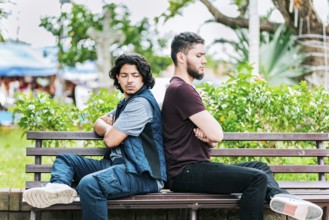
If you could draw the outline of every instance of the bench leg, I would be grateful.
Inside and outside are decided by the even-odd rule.
[[[30,220],[37,220],[38,218],[37,217],[38,213],[36,209],[32,208],[30,214]]]
[[[197,210],[193,209],[191,209],[190,214],[190,220],[197,220]]]
[[[323,215],[322,219],[325,220],[329,219],[328,207],[326,206],[324,206],[323,209]]]

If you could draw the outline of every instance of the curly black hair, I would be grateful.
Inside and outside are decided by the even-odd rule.
[[[119,75],[121,69],[123,65],[127,64],[131,65],[135,65],[139,73],[142,75],[143,79],[144,86],[145,86],[151,89],[155,85],[155,81],[152,75],[151,68],[147,61],[146,62],[145,58],[140,55],[136,54],[122,54],[116,59],[114,67],[110,70],[109,74],[110,78],[114,80],[114,86],[118,89],[123,93],[124,92],[121,87],[116,76]]]
[[[195,33],[191,32],[183,32],[175,36],[171,44],[171,57],[175,65],[177,65],[177,58],[176,56],[178,52],[182,52],[185,54],[196,44],[203,44],[205,43],[204,39]]]

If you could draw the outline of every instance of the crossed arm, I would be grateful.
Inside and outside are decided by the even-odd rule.
[[[113,115],[109,115],[105,114],[96,120],[93,127],[96,134],[103,137],[104,142],[108,147],[112,148],[118,146],[128,135],[114,128],[113,125],[114,122]]]
[[[190,115],[190,120],[195,124],[197,128],[194,129],[195,136],[199,139],[209,144],[209,146],[214,147],[223,139],[223,131],[221,126],[213,116],[206,110],[199,112],[191,116]]]

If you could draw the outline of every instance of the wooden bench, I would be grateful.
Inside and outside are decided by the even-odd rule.
[[[324,142],[329,140],[329,134],[315,133],[236,133],[228,132],[224,134],[224,141],[248,141],[271,141],[264,144],[281,141],[293,141],[297,143],[301,141],[309,141],[310,145],[307,149],[266,149],[252,148],[254,149],[232,148],[212,149],[211,153],[212,157],[266,157],[270,158],[293,157],[312,157],[316,162],[312,165],[307,164],[293,165],[277,165],[269,164],[274,174],[283,173],[294,174],[309,173],[313,173],[317,176],[316,180],[310,181],[279,181],[280,186],[304,199],[317,204],[323,208],[324,214],[323,219],[328,220],[329,218],[328,210],[329,204],[329,183],[326,179],[326,176],[329,172],[329,166],[326,159],[329,155],[329,150],[324,148]],[[197,209],[230,208],[239,208],[239,195],[219,195],[188,193],[174,193],[164,189],[162,192],[143,195],[139,195],[118,199],[108,201],[108,209],[190,209],[190,219],[195,220],[197,217]],[[82,141],[91,140],[99,140],[103,139],[91,132],[27,132],[27,140],[35,140],[35,147],[27,148],[27,156],[34,156],[34,164],[26,164],[26,173],[34,173],[34,181],[26,181],[26,188],[41,186],[47,183],[41,180],[41,173],[50,173],[52,164],[42,164],[42,157],[54,156],[65,153],[71,153],[86,156],[101,156],[105,153],[105,148],[44,148],[43,144],[45,140],[78,140]],[[46,208],[46,210],[79,210],[81,208],[78,200],[70,204],[62,204],[56,205]],[[38,209],[32,208],[30,220],[33,220],[37,218]]]

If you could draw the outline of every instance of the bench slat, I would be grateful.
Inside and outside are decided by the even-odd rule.
[[[279,184],[281,188],[288,189],[321,189],[321,190],[325,189],[329,189],[329,182],[327,181],[278,181]]]
[[[233,156],[237,156],[274,157],[319,157],[317,156],[328,157],[329,155],[329,150],[325,149],[211,149],[210,156],[227,156],[231,157]],[[78,154],[84,156],[103,156],[107,149],[105,148],[27,148],[26,153],[27,156],[56,156],[65,153],[69,153]]]
[[[324,194],[324,190],[328,190],[326,192],[326,194],[329,194],[329,190],[328,192],[329,186],[329,182],[325,181],[278,181],[278,185],[279,184],[281,188],[284,188],[288,190],[296,189],[297,190],[301,190],[308,189],[309,191],[312,190],[311,192],[314,193],[314,190],[322,190],[319,192],[322,194]],[[47,181],[26,181],[26,186],[27,188],[31,188],[44,186],[49,182]]]
[[[273,173],[329,173],[329,165],[270,165],[270,167]]]
[[[273,173],[317,173],[321,172],[325,173],[329,173],[329,165],[270,165],[271,168]],[[51,171],[52,165],[45,164],[43,165],[39,165],[30,164],[26,165],[26,172],[29,173],[48,173]]]
[[[49,131],[29,131],[31,132],[27,132],[27,139],[30,140],[102,140],[103,138],[98,136],[93,132],[69,132]]]
[[[241,141],[239,140],[247,141],[251,141],[255,140],[260,141],[279,141],[277,140],[284,141],[329,141],[329,135],[326,133],[320,134],[322,133],[256,133],[250,132],[252,133],[242,132],[224,132],[224,140],[229,141]],[[70,132],[64,131],[66,132],[42,131],[28,131],[27,134],[27,139],[30,140],[70,140],[68,139],[77,140],[101,140],[102,138],[98,136],[93,132]]]
[[[78,154],[84,156],[103,156],[105,153],[107,149],[105,148],[27,148],[26,153],[27,156],[56,156],[61,154],[66,153]]]
[[[329,156],[329,150],[325,149],[244,149],[226,149],[222,148],[224,149],[211,149],[211,156],[254,156],[275,157],[309,157],[322,156],[326,157]]]
[[[237,141],[241,140],[246,141],[250,140],[251,141],[255,140],[258,141],[328,141],[329,139],[329,135],[326,133],[320,134],[322,133],[269,133],[261,132],[257,133],[239,132],[224,132],[224,139],[222,140],[233,141]]]

